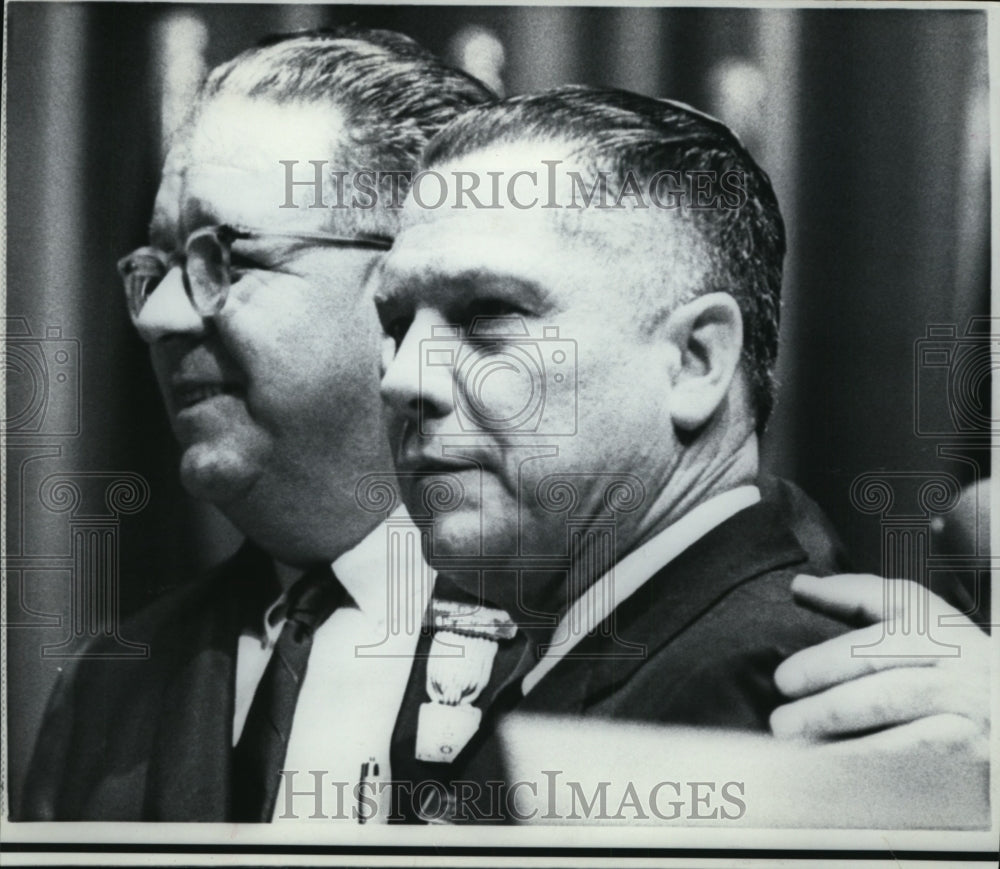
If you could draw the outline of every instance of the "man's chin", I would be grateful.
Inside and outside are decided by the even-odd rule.
[[[434,521],[427,558],[431,566],[463,591],[485,605],[501,607],[519,622],[524,614],[557,613],[565,603],[567,576],[565,519],[559,533],[539,539],[530,533],[518,532],[516,518],[496,516],[493,521],[484,521],[476,510],[465,514],[459,512],[437,516]]]
[[[430,527],[429,547],[426,555],[430,564],[435,567],[438,561],[446,563],[450,560],[458,559],[467,560],[483,555],[485,545],[488,541],[484,537],[480,517],[477,511],[463,511],[435,516]],[[420,513],[407,504],[412,514],[420,518]]]
[[[261,473],[261,469],[238,451],[199,444],[185,450],[181,458],[180,475],[183,486],[193,497],[209,502],[221,507],[246,497]]]

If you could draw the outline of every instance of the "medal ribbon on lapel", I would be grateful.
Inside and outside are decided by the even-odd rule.
[[[446,601],[433,601],[431,610],[432,624],[436,628],[428,658],[426,689],[430,701],[422,704],[419,711],[416,745],[416,758],[421,761],[451,763],[478,730],[482,717],[482,711],[473,704],[490,680],[499,640],[512,638],[516,634],[517,626],[504,611],[464,605]]]

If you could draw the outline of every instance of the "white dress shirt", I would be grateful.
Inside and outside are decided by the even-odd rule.
[[[560,620],[544,655],[522,681],[522,691],[526,696],[549,671],[589,633],[600,625],[613,610],[678,555],[710,531],[737,513],[759,502],[761,497],[759,489],[751,484],[729,490],[703,502],[618,562],[573,603]]]
[[[364,762],[373,760],[379,764],[379,781],[390,781],[389,756],[391,737],[411,669],[421,623],[432,590],[435,574],[420,557],[419,536],[402,507],[353,549],[338,558],[331,567],[350,596],[316,631],[304,681],[300,690],[283,769],[285,773],[275,807],[274,820],[282,820],[288,806],[284,786],[306,794],[289,798],[296,819],[308,819],[318,811],[328,819],[356,823],[354,791]],[[233,745],[239,740],[256,689],[283,627],[284,594],[267,610],[261,630],[245,632],[240,638],[237,658]],[[390,546],[392,536],[401,534],[418,543],[415,548]],[[410,552],[414,560],[409,563],[391,553]],[[313,795],[319,781],[322,791],[321,803]]]

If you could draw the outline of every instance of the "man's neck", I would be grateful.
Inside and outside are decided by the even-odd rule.
[[[670,482],[653,502],[636,532],[618,549],[617,558],[621,558],[664,530],[699,505],[718,495],[741,486],[756,483],[759,472],[759,443],[756,433],[750,430],[729,449],[715,449],[710,445],[695,449],[683,457]]]
[[[273,558],[276,564],[278,578],[285,590],[306,568],[319,563],[331,563],[363,541],[379,524],[383,517],[363,510],[355,502],[335,493],[329,493],[297,498],[287,493],[277,493],[267,500],[256,496],[242,500],[237,504],[218,505],[220,510],[241,533]]]
[[[744,486],[756,484],[759,470],[758,441],[756,434],[751,431],[735,448],[723,454],[690,456],[690,462],[682,462],[671,478],[671,485],[663,489],[652,503],[633,533],[616,548],[613,561],[616,564],[689,514],[699,506],[722,494]],[[551,585],[551,591],[561,592],[558,601],[552,598],[538,607],[538,611],[549,612],[561,619],[613,565],[600,555],[604,552],[605,539],[595,534],[592,547],[588,547],[585,536],[580,550],[574,554],[573,580],[568,588],[565,581]],[[538,626],[537,615],[521,628],[538,644],[551,641],[553,625]]]
[[[628,526],[628,515],[615,525],[615,551],[609,552],[607,534],[599,528],[591,535],[584,531],[576,536],[570,574],[564,570],[548,575],[536,570],[532,571],[530,587],[524,585],[515,596],[512,589],[503,595],[503,600],[493,599],[485,601],[489,605],[502,606],[536,641],[547,642],[553,626],[551,622],[538,617],[539,613],[560,617],[606,572],[628,555],[687,515],[699,505],[717,496],[742,486],[756,484],[759,466],[757,436],[751,431],[736,441],[735,447],[716,451],[706,448],[683,457],[671,472],[669,484],[662,487],[636,522]]]

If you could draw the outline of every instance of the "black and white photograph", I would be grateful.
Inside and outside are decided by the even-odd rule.
[[[10,0],[5,6],[4,51],[3,795],[0,841],[7,865],[743,865],[996,866],[1000,836],[996,587],[1000,564],[990,548],[1000,320],[992,310],[1000,148],[1000,15],[986,3],[539,5],[183,3]]]

